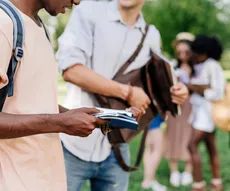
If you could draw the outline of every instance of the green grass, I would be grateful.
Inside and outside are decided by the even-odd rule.
[[[225,190],[226,191],[230,191],[230,149],[228,145],[228,134],[224,132],[218,131],[217,132],[217,140],[218,150],[220,155],[221,165],[221,174],[224,182]],[[167,162],[167,160],[163,159],[160,165],[156,175],[158,181],[163,184],[168,186],[168,191],[189,191],[190,189],[189,187],[185,187],[175,188],[171,187],[169,183],[169,168]],[[129,191],[142,191],[141,187],[140,189],[140,184],[142,180],[143,176],[143,165],[142,165],[139,171],[131,174],[129,187]],[[207,152],[203,144],[200,147],[200,151],[202,158],[203,170],[203,174],[205,179],[209,184],[211,177],[211,171],[209,165],[209,159],[207,155]],[[131,154],[132,158],[132,162],[133,164],[136,156],[136,150],[137,146],[135,145],[139,145],[139,137],[133,141],[130,146]],[[179,166],[181,171],[183,168],[183,163],[179,163],[181,164]]]
[[[221,165],[221,175],[223,179],[224,185],[224,191],[230,191],[230,151],[228,134],[224,132],[218,130],[217,133],[217,144],[220,157]],[[190,189],[189,187],[185,187],[175,188],[171,187],[169,183],[169,168],[166,160],[162,158],[162,161],[158,169],[156,176],[158,181],[163,184],[168,186],[168,191],[189,191]],[[135,172],[131,173],[129,185],[129,191],[141,191],[144,189],[141,189],[140,185],[143,178],[143,164],[142,164],[139,170]],[[207,154],[207,152],[203,144],[200,147],[200,151],[202,158],[202,169],[204,178],[209,184],[211,177],[211,171],[209,165],[209,160]],[[137,150],[140,142],[140,136],[139,136],[131,142],[130,146],[131,156],[131,161],[133,165],[136,158]],[[58,90],[59,103],[63,103],[63,98],[65,94],[66,90],[65,84],[63,82],[60,76],[59,77],[59,92]],[[86,183],[86,184],[82,190],[85,191],[90,191],[89,184],[90,183]],[[230,71],[225,71],[226,78],[230,81]],[[183,163],[179,163],[181,164],[179,166],[181,171],[183,168]]]
[[[225,76],[228,82],[230,82],[230,70],[226,70],[224,71],[225,75]]]

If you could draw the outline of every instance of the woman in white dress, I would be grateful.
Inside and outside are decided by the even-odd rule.
[[[197,64],[194,66],[195,72],[195,76],[191,80],[191,84],[188,85],[188,87],[192,93],[191,100],[192,108],[191,123],[193,128],[192,139],[189,145],[189,149],[191,153],[192,160],[194,172],[194,181],[192,191],[202,191],[206,190],[206,184],[202,177],[201,166],[201,159],[198,151],[198,147],[201,142],[204,141],[207,148],[210,159],[212,174],[213,178],[211,182],[211,189],[218,191],[224,190],[223,189],[222,181],[220,175],[220,163],[217,150],[215,138],[215,126],[212,119],[211,110],[211,102],[221,99],[224,95],[225,83],[224,73],[220,65],[217,60],[219,60],[221,56],[222,52],[222,47],[216,38],[215,38],[202,35],[197,37],[191,45],[192,49],[194,53],[194,58]]]
[[[164,155],[168,160],[169,165],[170,169],[170,183],[175,187],[179,187],[180,185],[185,186],[192,184],[193,180],[192,171],[192,165],[190,153],[188,149],[188,145],[190,141],[192,132],[191,124],[189,124],[188,119],[190,115],[191,109],[191,105],[188,98],[185,103],[181,107],[181,114],[175,117],[168,113],[168,119],[166,120],[167,128],[165,136],[165,150]],[[176,36],[175,47],[175,51],[176,59],[175,63],[176,75],[178,76],[178,80],[185,84],[189,84],[191,76],[195,73],[194,72],[191,46],[192,41],[195,40],[195,36],[190,33],[186,32],[181,32]],[[180,173],[179,165],[179,161],[182,161],[184,164],[184,170]]]

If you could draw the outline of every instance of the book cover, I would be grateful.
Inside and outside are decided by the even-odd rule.
[[[125,128],[133,130],[138,130],[138,124],[135,118],[132,117],[132,113],[124,110],[115,110],[111,109],[97,108],[99,110],[103,112],[95,114],[94,115],[94,116],[102,119],[110,121],[109,122],[109,127],[110,129],[117,128]]]

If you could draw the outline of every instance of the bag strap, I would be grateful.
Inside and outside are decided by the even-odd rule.
[[[143,46],[143,44],[147,35],[149,29],[149,25],[146,24],[145,31],[145,33],[143,34],[140,42],[133,54],[131,56],[126,62],[119,70],[116,74],[114,78],[119,75],[122,75],[132,62],[135,61],[136,58],[140,52]]]
[[[132,167],[127,165],[124,160],[121,154],[120,147],[119,149],[119,144],[114,144],[112,145],[117,159],[119,164],[124,171],[131,172],[136,170],[139,168],[141,161],[143,155],[145,142],[148,130],[148,127],[146,127],[143,134],[139,149],[135,165]],[[142,48],[149,29],[149,25],[146,25],[145,29],[145,33],[143,35],[139,44],[134,52],[131,56],[126,62],[119,70],[116,74],[114,78],[115,78],[119,75],[122,75],[124,72],[129,66],[136,58],[140,52]]]
[[[145,145],[145,141],[147,136],[148,130],[148,126],[147,126],[144,131],[139,148],[139,149],[136,161],[134,166],[128,166],[125,162],[122,156],[119,146],[119,144],[113,144],[113,147],[115,155],[119,164],[124,171],[130,172],[138,170],[141,162],[144,151]]]
[[[24,41],[24,30],[23,21],[20,14],[14,6],[8,1],[0,0],[0,7],[11,19],[13,23],[13,52],[9,65],[7,72],[8,80],[9,80],[8,85],[4,87],[1,91],[0,96],[1,101],[0,102],[0,111],[2,111],[3,106],[6,99],[7,95],[10,97],[13,96],[14,86],[14,76],[16,69],[17,65],[21,60],[23,56],[24,53],[22,48]]]

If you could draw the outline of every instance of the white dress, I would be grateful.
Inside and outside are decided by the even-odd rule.
[[[214,132],[215,126],[212,119],[212,107],[211,102],[213,101],[222,99],[224,95],[225,85],[226,83],[223,70],[217,61],[213,59],[209,58],[203,63],[201,63],[195,66],[195,75],[191,80],[191,84],[202,85],[210,85],[210,89],[205,90],[204,92],[204,96],[202,96],[196,93],[193,93],[191,97],[190,102],[192,105],[192,109],[190,121],[193,127],[194,128],[198,130],[210,133]]]

